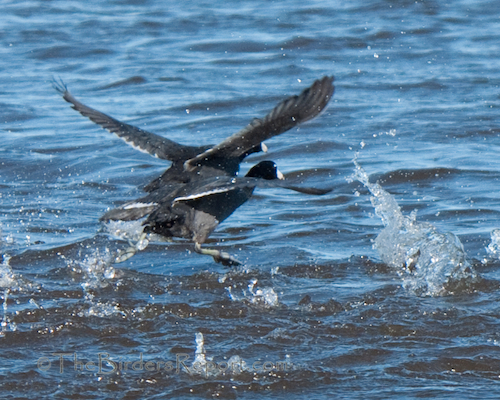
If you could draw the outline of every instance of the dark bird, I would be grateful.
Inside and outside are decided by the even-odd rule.
[[[150,193],[139,200],[127,203],[105,214],[101,220],[136,220],[144,218],[145,234],[152,232],[168,237],[182,237],[194,240],[196,252],[212,255],[216,261],[226,264],[238,263],[229,254],[215,250],[200,248],[215,227],[251,197],[255,187],[280,187],[310,194],[323,194],[329,191],[271,183],[280,177],[275,164],[269,161],[262,162],[253,167],[244,178],[237,178],[240,162],[250,154],[267,150],[262,142],[316,116],[325,108],[334,92],[333,77],[322,77],[300,94],[284,100],[262,119],[255,119],[243,129],[216,145],[198,146],[183,145],[117,120],[83,104],[73,97],[63,82],[54,82],[54,86],[72,106],[84,116],[123,139],[132,146],[159,158],[171,161],[171,166],[158,178],[149,183],[143,190]],[[132,248],[128,250],[129,257],[134,252]]]
[[[321,195],[329,192],[330,190],[293,186],[279,182],[269,182],[285,179],[273,161],[262,161],[250,169],[244,178],[224,176],[207,178],[183,185],[172,191],[157,190],[138,200],[125,204],[119,208],[111,210],[102,217],[103,220],[132,220],[139,219],[144,215],[148,215],[143,223],[145,227],[144,234],[153,233],[168,237],[180,237],[194,240],[196,253],[211,255],[215,261],[228,265],[239,264],[236,260],[227,253],[219,250],[200,248],[216,227],[251,197],[255,188],[280,187],[308,194]],[[122,258],[127,259],[137,251],[132,245]]]

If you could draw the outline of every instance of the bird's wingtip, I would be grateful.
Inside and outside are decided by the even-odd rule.
[[[61,94],[64,95],[68,90],[66,85],[62,79],[62,78],[54,76],[52,78],[52,87]]]

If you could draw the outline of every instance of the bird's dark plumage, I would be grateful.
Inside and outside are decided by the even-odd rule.
[[[136,220],[144,218],[145,231],[157,233],[167,237],[184,237],[194,241],[196,251],[213,256],[216,261],[230,264],[234,259],[227,254],[216,250],[200,249],[202,245],[218,224],[224,220],[249,199],[256,187],[281,187],[304,193],[317,195],[329,192],[320,189],[297,187],[278,182],[276,165],[269,161],[262,162],[253,167],[244,178],[237,178],[239,165],[247,155],[265,150],[263,142],[317,116],[327,105],[334,92],[333,77],[325,77],[315,82],[300,94],[284,100],[262,119],[255,119],[243,129],[216,145],[194,146],[183,145],[133,126],[119,121],[80,102],[70,93],[62,81],[54,82],[54,86],[73,108],[92,121],[118,136],[135,148],[159,158],[171,161],[171,165],[161,176],[145,186],[146,196],[136,201],[127,203],[105,214],[101,220]]]
[[[209,179],[184,186],[168,196],[161,199],[156,209],[150,213],[144,223],[148,230],[167,237],[171,236],[191,238],[196,242],[202,244],[217,225],[231,215],[235,210],[249,199],[261,180],[275,180],[282,176],[274,162],[264,160],[252,168],[244,178],[222,176],[217,179]]]

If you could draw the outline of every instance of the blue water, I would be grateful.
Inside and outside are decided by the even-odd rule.
[[[0,22],[0,305],[0,386],[3,398],[285,398],[290,399],[371,398],[458,398],[497,399],[500,395],[500,261],[490,233],[500,227],[500,157],[500,3],[493,1],[296,1],[192,2],[114,1],[3,1]],[[259,161],[272,158],[289,179],[297,178],[309,186],[335,188],[329,195],[314,197],[278,189],[261,190],[218,227],[207,244],[235,255],[244,265],[230,269],[194,252],[190,241],[154,242],[124,263],[112,264],[113,254],[129,244],[98,222],[104,211],[142,195],[141,187],[166,170],[169,164],[137,151],[72,110],[52,87],[52,78],[61,78],[80,101],[120,120],[188,145],[217,143],[324,75],[335,75],[335,93],[327,110],[314,120],[266,142],[270,152],[249,157],[242,166],[242,173]],[[413,236],[392,230],[395,242],[381,244],[384,225],[365,185],[354,178],[355,160],[396,203],[385,210],[410,215],[433,232],[451,232],[459,241],[471,273],[450,290],[447,276],[437,277],[417,264],[398,268],[383,249],[406,247]],[[413,268],[434,285],[443,285],[443,290],[411,290]]]

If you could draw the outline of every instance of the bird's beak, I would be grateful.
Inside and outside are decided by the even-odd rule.
[[[267,153],[268,149],[268,147],[263,143],[261,143],[261,150],[266,153]]]
[[[278,173],[276,174],[279,180],[285,180],[285,177],[281,171],[277,170],[276,172]]]

